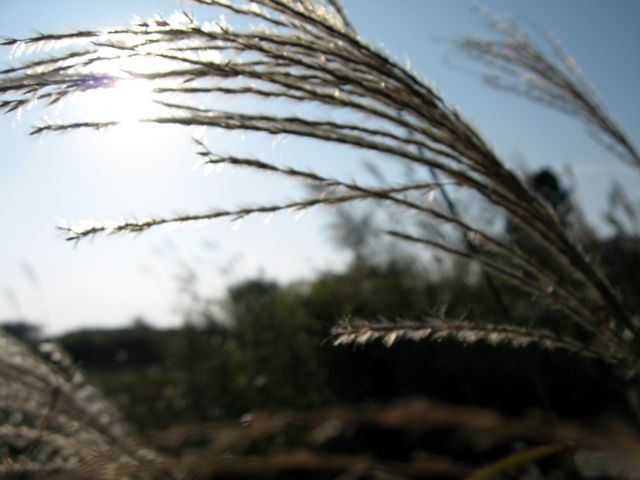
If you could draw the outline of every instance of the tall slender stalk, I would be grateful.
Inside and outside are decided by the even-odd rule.
[[[76,241],[99,233],[140,232],[163,224],[205,221],[364,200],[390,205],[417,216],[446,223],[473,240],[473,248],[463,249],[422,235],[409,226],[404,230],[388,232],[397,238],[467,258],[564,312],[580,331],[590,334],[579,339],[568,339],[539,331],[506,330],[482,318],[479,323],[428,323],[428,327],[465,341],[465,336],[523,343],[524,335],[550,347],[562,347],[598,356],[617,365],[629,376],[637,375],[640,329],[611,284],[567,234],[550,207],[498,157],[481,134],[423,80],[361,39],[338,1],[257,0],[250,3],[221,0],[195,0],[198,5],[216,7],[261,23],[262,27],[233,29],[227,22],[203,23],[186,13],[139,22],[128,27],[102,31],[86,31],[4,40],[3,45],[26,50],[44,44],[60,45],[61,53],[48,57],[38,55],[0,72],[0,108],[11,113],[35,102],[52,104],[86,91],[111,88],[124,79],[146,81],[159,97],[161,112],[143,122],[290,135],[355,147],[413,165],[421,179],[405,184],[365,185],[290,167],[281,167],[258,159],[216,155],[201,143],[203,163],[224,163],[291,178],[326,189],[324,194],[282,203],[82,226],[61,225],[68,239]],[[500,72],[510,76],[519,68],[537,76],[526,82],[526,94],[583,118],[623,153],[626,162],[640,167],[636,150],[609,117],[568,57],[555,45],[566,69],[551,63],[516,32],[501,43],[466,40],[460,44],[469,54],[485,59],[500,59]],[[428,193],[444,183],[475,195],[511,219],[531,240],[532,247],[517,247],[504,241],[499,234],[484,229],[465,214],[430,202]],[[118,126],[120,119],[86,119],[76,122],[35,125],[32,133]],[[215,108],[210,100],[220,95],[236,95],[255,98],[264,113]],[[336,331],[338,341],[377,337],[372,326],[341,325]],[[281,100],[319,106],[334,113],[331,121],[312,108],[301,109],[299,115],[284,116],[277,106]],[[103,66],[119,67],[124,61],[133,66],[117,76]],[[137,62],[154,61],[152,68],[136,68]],[[431,171],[437,175],[429,181],[422,180]]]

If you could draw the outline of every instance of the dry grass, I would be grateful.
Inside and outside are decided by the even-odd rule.
[[[504,278],[563,311],[590,340],[583,350],[619,365],[631,377],[637,373],[638,325],[608,282],[565,231],[551,208],[506,166],[477,131],[419,76],[386,56],[358,36],[336,3],[264,0],[248,5],[241,2],[199,0],[198,4],[219,7],[261,23],[261,27],[235,30],[228,23],[202,23],[187,13],[139,22],[129,27],[103,32],[81,31],[58,35],[38,35],[25,39],[7,39],[3,44],[28,51],[42,45],[63,46],[61,55],[39,56],[2,72],[0,91],[6,98],[0,106],[10,112],[35,102],[54,104],[78,92],[111,86],[122,79],[95,69],[98,64],[117,64],[125,59],[154,59],[154,70],[127,71],[127,78],[143,78],[154,84],[165,113],[141,121],[292,135],[352,146],[387,155],[414,167],[416,182],[390,185],[367,185],[266,163],[256,158],[220,157],[200,142],[203,163],[229,164],[295,179],[313,186],[318,195],[292,202],[102,224],[62,225],[70,241],[101,233],[140,232],[159,225],[212,220],[225,217],[237,220],[249,215],[364,200],[387,204],[420,217],[446,224],[474,240],[472,247],[427,236],[418,228],[387,232],[399,239],[435,248],[478,262],[485,271]],[[509,23],[502,41],[494,42],[466,39],[459,44],[471,55],[490,61],[497,60],[502,77],[524,70],[522,92],[585,119],[613,144],[626,152],[625,161],[638,163],[634,148],[609,117],[568,57],[555,45],[564,69],[550,61]],[[503,240],[499,233],[487,231],[456,210],[432,202],[432,192],[445,184],[457,191],[471,191],[509,217],[532,241],[531,251]],[[207,108],[207,98],[217,95],[255,96],[265,114]],[[333,109],[334,121],[318,116],[309,108],[300,116],[281,116],[273,100],[284,100]],[[114,126],[118,119],[88,120],[35,126],[33,133]],[[567,343],[549,331],[540,337],[541,343]],[[491,331],[491,319],[482,319],[485,331]],[[542,262],[541,257],[556,259]]]

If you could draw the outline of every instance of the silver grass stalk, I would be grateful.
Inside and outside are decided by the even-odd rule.
[[[409,183],[361,184],[250,158],[216,154],[199,142],[204,164],[227,164],[297,180],[313,186],[317,195],[285,203],[212,210],[173,216],[80,225],[65,224],[60,227],[73,242],[100,233],[140,232],[161,225],[208,221],[221,218],[238,219],[255,214],[295,210],[364,200],[390,206],[412,218],[427,219],[474,239],[473,248],[460,247],[454,242],[428,236],[414,224],[387,232],[398,239],[467,258],[563,312],[582,333],[579,349],[613,362],[630,376],[637,373],[640,330],[615,289],[567,234],[549,205],[507,167],[475,128],[418,75],[382,53],[358,36],[338,1],[259,0],[252,2],[217,0],[195,0],[198,5],[215,7],[260,23],[260,27],[233,28],[227,21],[201,22],[188,12],[136,22],[129,27],[100,31],[82,30],[66,34],[39,34],[26,39],[5,39],[4,44],[31,55],[22,64],[0,71],[0,108],[10,113],[35,103],[49,105],[59,103],[77,93],[108,88],[123,80],[143,80],[154,86],[161,112],[142,122],[290,135],[343,145],[386,156],[413,167],[418,179]],[[532,49],[526,39],[521,42],[505,41],[502,46],[469,42],[461,44],[477,56],[486,51],[503,59],[507,73],[518,67],[543,72],[527,92],[588,121],[625,154],[628,162],[638,163],[636,150],[605,113],[577,69],[560,70]],[[473,195],[509,218],[531,239],[535,247],[519,247],[504,241],[498,233],[487,230],[471,218],[433,202],[430,193],[445,184]],[[121,122],[117,119],[88,119],[35,126],[32,133],[114,127]],[[255,98],[264,113],[217,109],[207,102],[219,95]],[[282,115],[279,101],[295,102],[333,112],[332,121],[313,109],[301,109],[299,115]],[[113,74],[123,62],[152,60],[152,68],[129,69]],[[521,338],[485,321],[479,330],[502,332],[504,338]],[[41,45],[61,48],[48,56],[36,54]],[[458,324],[456,337],[462,338],[471,326]],[[344,338],[363,338],[356,331],[352,337],[341,327]],[[541,343],[551,342],[544,334],[535,332]],[[443,322],[437,328],[451,332]]]
[[[80,477],[86,474],[95,478],[115,478],[119,475],[104,474],[107,469],[122,472],[142,471],[148,464],[161,460],[158,456],[134,438],[130,429],[110,403],[94,387],[87,383],[81,372],[73,366],[67,354],[50,341],[39,346],[43,356],[39,356],[17,340],[0,330],[0,416],[3,420],[0,426],[0,441],[5,455],[0,463],[0,478],[24,478],[31,475],[53,475],[74,471]]]
[[[548,330],[504,324],[476,323],[460,320],[456,321],[433,318],[425,318],[420,321],[398,320],[391,322],[383,318],[373,321],[353,318],[343,320],[333,328],[332,344],[337,345],[349,344],[362,345],[377,340],[382,341],[385,346],[389,347],[399,340],[409,340],[418,341],[426,339],[437,341],[448,339],[455,340],[465,344],[472,344],[478,342],[485,342],[491,345],[505,344],[518,348],[534,345],[551,350],[566,350],[586,357],[602,359],[614,365],[618,360],[609,352],[582,344],[570,338],[561,336]]]
[[[596,140],[630,166],[640,169],[640,155],[636,147],[603,104],[596,91],[581,71],[576,62],[564,49],[558,40],[549,34],[548,39],[554,58],[549,55],[539,46],[510,18],[487,18],[491,30],[497,35],[492,39],[465,37],[456,42],[457,48],[472,60],[485,65],[487,70],[483,77],[487,84],[497,89],[507,91],[524,97],[580,119],[589,127],[589,131]]]

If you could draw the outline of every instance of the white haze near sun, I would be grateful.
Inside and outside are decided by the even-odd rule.
[[[292,200],[305,193],[298,184],[227,168],[207,175],[198,167],[192,136],[204,136],[214,152],[261,156],[304,167],[357,176],[364,160],[382,161],[357,150],[292,139],[198,130],[135,123],[137,119],[156,115],[154,96],[144,81],[127,79],[126,75],[109,94],[69,100],[60,114],[121,119],[128,126],[100,131],[28,137],[30,126],[52,112],[26,111],[21,121],[7,115],[0,116],[0,141],[3,145],[0,169],[0,222],[0,321],[23,320],[39,323],[50,334],[77,328],[121,326],[140,316],[154,326],[180,325],[189,301],[180,286],[195,280],[198,293],[221,297],[229,284],[257,275],[282,281],[309,278],[320,271],[345,268],[350,257],[332,243],[327,228],[331,213],[328,209],[310,210],[301,218],[288,214],[249,218],[239,225],[223,221],[168,232],[160,228],[140,235],[104,236],[72,245],[55,232],[56,218],[113,220],[251,205],[263,200]],[[571,165],[574,191],[590,222],[604,229],[601,214],[611,180],[617,177],[637,199],[638,177],[587,137],[581,124],[561,115],[482,86],[476,71],[457,57],[446,41],[458,35],[486,33],[481,21],[468,8],[468,2],[431,1],[349,0],[343,1],[361,35],[403,61],[408,57],[414,70],[425,77],[487,137],[501,156],[518,169],[551,166],[561,175]],[[555,32],[636,144],[640,138],[640,100],[633,94],[640,79],[636,49],[640,42],[640,32],[634,24],[640,13],[640,2],[622,1],[612,4],[596,1],[533,2],[521,0],[489,0],[480,3],[495,13],[510,13],[537,32]],[[157,10],[165,15],[193,5],[173,0],[136,0],[101,2],[27,0],[0,4],[0,35],[24,37],[33,29],[50,32],[124,25],[136,15],[149,19]],[[237,98],[218,98],[217,107],[233,109]],[[295,114],[298,107],[292,104],[284,114]],[[195,9],[200,19],[209,10]]]

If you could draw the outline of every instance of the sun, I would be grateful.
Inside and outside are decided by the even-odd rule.
[[[114,80],[107,86],[89,90],[80,93],[73,98],[80,117],[94,121],[116,122],[120,125],[126,126],[150,119],[159,114],[161,108],[156,101],[157,96],[154,92],[154,83],[142,77],[127,73],[121,65],[114,66],[109,64],[110,69],[94,72],[100,75],[108,75]]]
[[[164,108],[157,103],[158,94],[154,93],[155,84],[148,80],[119,71],[118,73],[108,73],[117,79],[110,86],[79,93],[72,100],[74,112],[83,120],[94,122],[116,122],[116,125],[101,130],[91,137],[96,157],[106,162],[121,175],[133,175],[145,173],[154,167],[157,158],[169,147],[168,143],[175,140],[172,135],[167,135],[167,127],[148,121],[160,116]]]
[[[143,120],[150,119],[157,115],[160,109],[155,100],[152,83],[144,79],[124,78],[116,81],[113,86],[85,92],[82,96],[80,107],[82,116],[86,118],[94,118],[99,121],[115,121],[124,126],[128,127]]]

